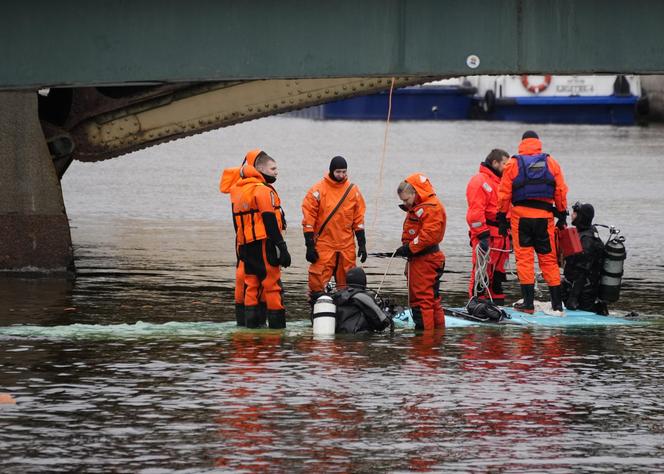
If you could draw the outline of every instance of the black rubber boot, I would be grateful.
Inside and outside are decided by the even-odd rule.
[[[422,330],[424,329],[423,320],[421,310],[419,307],[413,307],[412,309],[411,307],[412,317],[415,324],[415,329]]]
[[[555,311],[563,311],[562,296],[561,285],[551,286],[549,288],[551,300],[552,308]]]
[[[523,299],[523,303],[514,305],[515,309],[525,313],[534,314],[534,285],[530,285],[521,285],[521,291]]]
[[[266,324],[267,312],[267,308],[266,303],[262,302],[258,304],[258,318],[260,327],[264,327]]]
[[[270,329],[282,329],[286,327],[285,309],[279,310],[268,310],[267,313],[268,324]]]
[[[236,322],[237,326],[244,326],[246,325],[245,318],[245,308],[243,304],[240,304],[236,303],[235,306],[235,310]]]
[[[265,326],[265,316],[261,314],[259,306],[245,306],[245,322],[247,328],[261,328]]]

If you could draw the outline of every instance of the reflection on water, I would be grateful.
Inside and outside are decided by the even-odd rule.
[[[369,201],[369,224],[377,211],[376,225],[368,231],[370,251],[394,250],[403,216],[392,193],[403,176],[416,170],[429,174],[448,210],[449,222],[444,247],[448,260],[443,289],[446,305],[464,302],[470,258],[465,220],[465,184],[489,149],[499,146],[513,152],[524,126],[512,124],[458,123],[394,123],[391,129],[382,198],[374,206],[383,129],[380,123],[319,122],[274,118],[218,131],[98,164],[73,163],[63,182],[79,272],[77,281],[3,279],[0,284],[0,391],[12,393],[18,405],[0,407],[0,461],[4,472],[99,472],[162,469],[335,472],[388,470],[517,471],[663,471],[664,404],[661,395],[664,338],[663,261],[657,237],[662,229],[664,163],[654,158],[664,144],[662,129],[538,126],[546,148],[562,163],[571,189],[569,201],[586,200],[595,203],[599,221],[619,226],[627,238],[628,256],[625,287],[617,309],[643,312],[651,325],[625,327],[560,329],[470,327],[419,335],[409,332],[315,340],[306,321],[304,247],[299,226],[299,205],[306,188],[323,174],[332,155],[348,156],[351,174]],[[217,178],[222,167],[238,164],[246,150],[260,145],[280,160],[279,188],[291,224],[286,237],[295,263],[284,274],[290,322],[286,332],[237,331],[231,322],[234,261],[228,199],[217,192]],[[385,292],[405,299],[402,262],[392,263]],[[366,266],[373,285],[381,280],[388,261],[371,257]],[[34,327],[7,328],[18,323]],[[519,291],[512,281],[509,294]]]

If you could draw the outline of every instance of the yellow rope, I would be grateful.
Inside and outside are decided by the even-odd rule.
[[[391,80],[391,84],[388,99],[388,108],[382,152],[379,170],[379,179],[374,201],[374,214],[371,226],[371,231],[374,230],[379,210],[379,205],[382,192],[384,169],[384,164],[385,162],[388,134],[391,117],[393,92],[395,84],[395,80],[394,76]]]

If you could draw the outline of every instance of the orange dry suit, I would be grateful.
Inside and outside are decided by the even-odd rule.
[[[339,183],[327,175],[309,189],[302,203],[303,220],[302,225],[308,247],[314,245],[319,258],[309,266],[308,282],[312,301],[314,301],[318,293],[322,292],[334,274],[337,289],[344,288],[346,284],[346,272],[356,265],[354,233],[361,247],[365,245],[364,226],[364,218],[366,207],[364,199],[357,185],[352,184],[346,179]],[[350,186],[352,187],[341,204],[330,218],[329,218]]]
[[[428,178],[418,172],[408,177],[405,181],[413,186],[417,195],[414,205],[408,211],[403,225],[402,242],[408,249],[408,261],[406,269],[406,275],[408,279],[409,299],[414,321],[417,329],[431,329],[445,326],[443,309],[441,305],[440,282],[444,269],[445,257],[439,246],[443,239],[446,227],[446,212],[444,206],[436,196],[435,191]]]
[[[554,213],[561,215],[566,212],[568,188],[560,166],[554,158],[542,152],[541,140],[534,138],[526,138],[521,141],[518,150],[518,155],[513,156],[505,166],[499,189],[498,204],[499,212],[507,213],[511,209],[511,229],[518,277],[521,285],[533,285],[535,281],[534,266],[534,253],[537,253],[540,268],[545,280],[550,287],[560,286],[560,278],[555,239]],[[542,175],[536,179],[528,176],[527,167]]]
[[[290,265],[290,257],[281,233],[285,228],[285,220],[279,196],[274,188],[266,182],[265,177],[253,166],[246,164],[242,168],[242,177],[232,189],[231,194],[233,209],[234,226],[237,230],[237,237],[239,257],[244,264],[245,278],[245,295],[244,300],[247,327],[258,327],[264,324],[258,308],[259,303],[263,298],[267,307],[267,317],[271,327],[283,327],[285,323],[285,313],[282,298],[282,289],[280,265],[286,266]]]
[[[489,281],[489,294],[493,300],[499,304],[503,304],[505,296],[503,292],[502,283],[506,280],[505,265],[509,259],[510,243],[508,238],[499,234],[498,229],[497,215],[498,192],[500,184],[500,177],[490,166],[483,162],[480,166],[478,173],[471,178],[467,186],[466,195],[468,206],[466,217],[469,228],[469,234],[472,251],[472,268],[469,287],[469,296],[473,297],[475,288],[475,275],[477,260],[477,247],[483,240],[489,244],[489,264],[487,270],[487,274]]]
[[[236,235],[235,243],[236,255],[236,272],[234,296],[236,313],[236,320],[238,325],[245,326],[244,309],[244,303],[245,289],[244,280],[245,276],[244,269],[244,264],[239,257],[239,247],[237,235],[237,220],[233,218]],[[253,166],[257,157],[263,152],[259,149],[253,149],[247,153],[241,167],[225,168],[221,176],[219,185],[220,193],[231,194],[231,202],[233,199],[233,188],[243,176],[243,169],[246,164]]]

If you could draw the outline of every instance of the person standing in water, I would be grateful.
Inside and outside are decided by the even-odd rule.
[[[402,203],[399,207],[407,213],[403,225],[402,244],[393,255],[407,258],[406,274],[408,282],[409,300],[416,329],[428,330],[445,327],[444,311],[441,305],[440,282],[444,269],[445,257],[440,248],[446,229],[446,212],[444,206],[437,197],[434,189],[429,179],[421,173],[414,173],[406,178],[398,187],[397,192]]]
[[[487,274],[489,285],[484,294],[478,295],[482,298],[491,298],[493,302],[500,305],[504,304],[505,297],[502,284],[506,279],[505,266],[509,258],[510,246],[509,237],[500,235],[498,229],[497,215],[498,191],[503,170],[510,155],[505,151],[500,149],[493,149],[480,165],[478,173],[470,179],[466,191],[466,195],[468,207],[466,218],[469,228],[469,234],[472,251],[472,268],[469,286],[469,297],[474,296],[476,288],[475,276],[477,263],[477,246],[488,255],[489,263],[487,269]]]
[[[346,159],[336,155],[330,162],[329,171],[322,179],[309,189],[302,203],[302,224],[306,248],[306,259],[310,264],[308,272],[308,282],[311,305],[325,292],[325,287],[334,275],[337,290],[346,287],[346,273],[356,265],[355,242],[356,238],[360,262],[364,263],[367,257],[364,221],[366,205],[358,186],[348,180]]]

